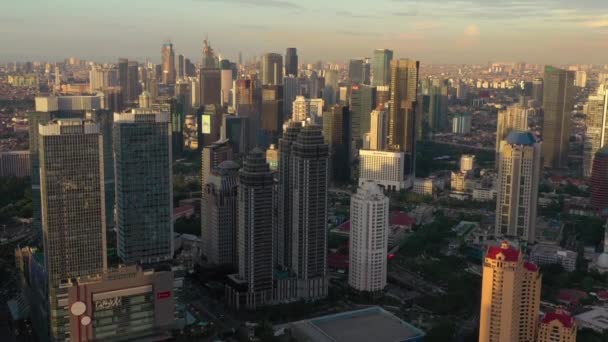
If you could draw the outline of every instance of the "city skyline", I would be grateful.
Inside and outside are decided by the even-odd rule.
[[[602,63],[601,55],[592,52],[608,48],[608,15],[597,14],[608,11],[608,3],[598,0],[571,3],[565,0],[501,1],[491,3],[479,0],[459,1],[381,0],[381,4],[309,1],[305,4],[287,0],[181,0],[174,2],[147,1],[145,7],[136,2],[107,1],[103,7],[88,1],[74,3],[61,0],[42,3],[35,1],[12,2],[6,16],[0,15],[0,42],[4,51],[0,61],[60,59],[71,56],[102,61],[115,61],[117,57],[160,60],[159,42],[171,40],[177,53],[198,61],[203,39],[208,36],[219,54],[235,61],[240,50],[245,53],[246,60],[269,51],[283,53],[287,47],[297,46],[301,62],[313,62],[322,57],[329,61],[345,61],[353,57],[372,56],[374,49],[387,48],[394,50],[396,57],[410,57],[430,63],[485,63],[490,60],[527,61],[533,63]],[[164,25],[152,25],[161,19]],[[69,19],[71,25],[61,24]]]

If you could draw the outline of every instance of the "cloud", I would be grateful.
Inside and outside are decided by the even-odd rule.
[[[374,18],[377,16],[366,14],[356,14],[346,10],[341,10],[336,12],[336,15],[346,17],[364,19],[370,18]]]
[[[371,32],[360,31],[350,30],[337,30],[336,33],[344,35],[357,36],[362,36],[379,37],[380,35],[379,33]]]
[[[467,37],[473,38],[478,37],[480,36],[480,32],[479,27],[473,24],[472,24],[468,26],[467,26],[464,31],[464,35]]]
[[[394,16],[405,17],[411,17],[419,15],[417,10],[412,10],[414,11],[404,11],[394,12],[393,14]]]
[[[239,26],[240,28],[252,30],[265,30],[270,28],[268,26],[251,24],[244,24]]]
[[[598,20],[590,21],[586,22],[585,25],[592,28],[608,28],[608,19],[601,19],[603,20]]]
[[[247,6],[266,7],[271,8],[294,9],[299,9],[303,8],[299,5],[288,1],[282,0],[195,0],[202,2],[217,2],[226,4],[230,4]]]

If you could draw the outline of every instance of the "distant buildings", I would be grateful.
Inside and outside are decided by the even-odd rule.
[[[351,287],[358,291],[376,293],[383,290],[386,285],[387,271],[387,261],[389,226],[389,200],[375,183],[368,182],[360,186],[356,194],[351,197],[351,226],[349,244],[349,277],[348,282]]]
[[[596,95],[591,95],[588,100],[586,108],[586,129],[584,142],[583,177],[591,177],[594,157],[597,151],[604,147],[608,141],[608,87],[601,86]]]
[[[30,158],[30,151],[9,151],[7,152],[0,152],[0,177],[27,177],[31,175]]]
[[[544,162],[544,166],[550,168],[559,168],[566,167],[568,158],[571,122],[571,113],[573,109],[574,93],[574,72],[563,70],[550,66],[546,66],[544,75],[543,96],[544,119],[543,128],[543,138],[542,151]]]
[[[129,113],[114,113],[114,146],[116,181],[116,214],[117,220],[118,254],[125,263],[130,264],[138,263],[147,264],[171,260],[173,256],[172,238],[173,234],[172,213],[173,205],[171,132],[169,112],[154,112],[148,109],[135,109]]]
[[[445,131],[448,127],[448,119],[447,115],[448,107],[448,88],[446,81],[435,79],[430,87],[429,96],[429,105],[428,124],[430,131],[436,133]]]
[[[353,84],[359,84],[363,83],[364,78],[363,75],[364,65],[364,61],[361,59],[351,59],[349,62],[348,73],[348,77],[349,81]]]
[[[388,132],[388,114],[383,105],[379,105],[376,109],[371,112],[370,117],[369,142],[369,150],[382,151],[386,149],[388,144],[387,134]]]
[[[463,135],[471,133],[471,117],[470,113],[459,113],[453,117],[452,122],[452,133],[457,134]]]
[[[504,236],[515,237],[532,244],[535,240],[536,215],[538,196],[538,186],[540,174],[541,152],[541,146],[530,132],[511,132],[501,144],[498,175],[496,217],[495,232],[496,236]]]
[[[361,142],[365,134],[369,132],[370,126],[370,113],[375,106],[376,102],[376,89],[377,88],[362,84],[352,84],[350,91],[350,96],[349,107],[351,119],[350,132],[351,139],[356,142],[358,146],[361,146]]]
[[[563,249],[558,246],[538,244],[532,247],[529,260],[540,266],[552,264],[559,264],[568,272],[573,272],[576,268],[577,253],[573,251]]]
[[[322,99],[308,99],[303,96],[297,96],[293,102],[292,115],[292,120],[299,122],[305,121],[308,119],[312,120],[312,122],[318,122],[322,118],[323,108],[324,103]]]
[[[500,246],[492,246],[487,249],[483,266],[479,342],[489,342],[534,341],[538,327],[541,287],[541,277],[537,265],[523,261],[523,252],[503,241]]]

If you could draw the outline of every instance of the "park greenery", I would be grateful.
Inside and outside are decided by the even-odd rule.
[[[9,224],[14,223],[14,218],[28,218],[32,217],[31,185],[29,178],[4,177],[0,179],[0,224]]]

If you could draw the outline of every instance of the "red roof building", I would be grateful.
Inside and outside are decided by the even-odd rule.
[[[495,260],[502,260],[510,262],[518,262],[520,255],[520,251],[512,246],[506,241],[503,241],[500,246],[490,246],[487,251],[486,257]]]

